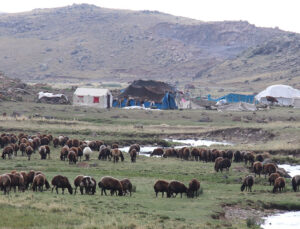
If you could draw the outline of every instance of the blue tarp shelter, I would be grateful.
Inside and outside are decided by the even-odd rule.
[[[211,98],[211,96],[209,93],[208,97],[208,101],[213,101],[217,102],[221,100],[226,100],[228,104],[229,103],[235,103],[240,102],[251,103],[251,104],[255,103],[255,95],[247,95],[231,93],[224,96],[220,97],[216,99]]]

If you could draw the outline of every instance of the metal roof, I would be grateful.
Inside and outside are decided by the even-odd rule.
[[[83,96],[105,96],[103,95],[111,94],[109,90],[110,89],[98,88],[77,88],[75,92],[74,91],[74,95]]]

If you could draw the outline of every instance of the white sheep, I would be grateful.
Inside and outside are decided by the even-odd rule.
[[[83,150],[83,155],[84,155],[86,160],[89,160],[91,155],[92,155],[92,151],[90,147],[85,147]]]

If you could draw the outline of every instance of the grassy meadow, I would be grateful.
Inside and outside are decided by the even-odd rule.
[[[19,171],[38,170],[43,171],[50,183],[53,176],[60,174],[67,176],[72,184],[74,179],[77,175],[92,175],[98,182],[102,176],[112,176],[118,178],[129,178],[137,189],[132,196],[119,197],[101,196],[98,187],[95,195],[69,195],[66,190],[65,195],[53,193],[49,190],[42,193],[34,193],[30,190],[23,193],[11,193],[6,196],[0,193],[0,228],[7,228],[246,228],[253,217],[258,223],[260,218],[274,209],[291,210],[300,210],[299,194],[291,191],[290,182],[287,178],[287,191],[279,194],[273,194],[267,180],[262,177],[256,178],[252,193],[240,192],[241,180],[249,173],[249,169],[242,163],[233,163],[229,172],[217,173],[213,170],[214,164],[192,161],[182,161],[176,158],[151,158],[144,156],[139,156],[136,163],[130,163],[129,155],[125,154],[125,161],[114,164],[109,161],[97,161],[98,152],[94,152],[90,161],[81,163],[81,165],[69,165],[67,161],[59,161],[60,148],[54,149],[51,144],[51,159],[41,161],[38,154],[34,154],[31,161],[27,161],[25,157],[18,156],[10,160],[0,160],[0,174],[5,173],[15,169]],[[7,113],[7,117],[0,117],[0,132],[49,133],[57,136],[61,134],[84,140],[103,140],[110,144],[115,142],[122,146],[135,142],[142,144],[168,144],[162,140],[167,137],[198,137],[203,133],[215,130],[235,127],[244,128],[259,128],[274,133],[275,137],[268,141],[244,141],[236,137],[232,137],[232,142],[237,143],[231,148],[268,150],[291,149],[298,149],[300,143],[298,134],[300,126],[299,110],[278,108],[264,111],[237,113],[198,110],[184,111],[139,111],[112,109],[109,111],[90,108],[78,108],[70,106],[27,103],[1,103],[1,111]],[[155,196],[153,188],[154,183],[157,179],[178,180],[187,184],[193,177],[201,181],[201,191],[198,198],[188,199],[187,196],[168,199]],[[293,158],[279,153],[276,157],[283,162],[290,160],[295,163],[300,163],[296,154]],[[21,116],[16,118],[10,117],[13,111],[18,111]],[[271,117],[268,122],[258,123],[263,117]],[[211,118],[210,122],[199,121],[203,116]],[[233,121],[236,116],[242,117],[240,121]],[[228,206],[235,216],[230,216]]]

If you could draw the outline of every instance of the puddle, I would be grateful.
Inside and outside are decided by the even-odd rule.
[[[270,216],[262,218],[265,220],[264,224],[261,225],[262,228],[267,229],[298,229],[300,224],[300,211],[295,211],[297,212],[292,212],[280,213]]]

